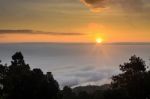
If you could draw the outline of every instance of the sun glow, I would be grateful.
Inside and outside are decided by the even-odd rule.
[[[98,43],[102,43],[103,41],[103,39],[101,38],[96,38],[96,42]]]

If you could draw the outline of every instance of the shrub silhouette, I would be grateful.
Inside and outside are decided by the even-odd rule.
[[[1,89],[1,95],[3,98],[4,99],[30,99],[28,98],[35,99],[51,99],[57,96],[57,94],[59,91],[59,86],[56,80],[54,80],[53,75],[50,73],[44,74],[42,71],[42,70],[36,68],[36,69],[31,70],[29,65],[25,63],[24,58],[21,52],[16,52],[12,57],[11,65],[10,66],[6,66],[0,65],[0,84],[4,87],[2,88]]]

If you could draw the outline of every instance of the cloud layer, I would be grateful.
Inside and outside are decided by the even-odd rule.
[[[101,85],[106,84],[111,82],[110,78],[112,78],[110,77],[114,74],[114,70],[112,69],[103,70],[103,69],[101,70],[97,69],[93,67],[94,68],[90,67],[79,67],[81,68],[76,69],[78,68],[74,68],[74,70],[64,70],[67,71],[58,75],[60,76],[55,76],[58,81],[59,82],[61,86],[60,86],[61,88],[65,86],[75,87],[78,86],[93,85]]]

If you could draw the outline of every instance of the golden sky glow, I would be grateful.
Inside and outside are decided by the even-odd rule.
[[[126,2],[120,2],[121,0],[116,0],[116,2],[107,2],[107,0],[105,0],[102,3],[101,0],[97,0],[96,2],[89,0],[86,1],[82,0],[42,0],[44,1],[38,0],[24,0],[26,1],[20,0],[0,0],[0,8],[5,10],[0,10],[1,14],[0,19],[0,43],[7,42],[82,42],[95,42],[96,37],[102,38],[106,42],[150,42],[150,28],[149,30],[150,22],[150,15],[148,12],[150,8],[150,1],[146,0],[141,3],[141,0],[131,0],[135,2],[134,3],[130,0],[126,0]],[[15,30],[33,30],[31,31],[26,31],[22,33]],[[117,1],[121,5],[121,7],[115,4]],[[10,7],[8,3],[12,5]],[[32,31],[37,31],[33,33]]]

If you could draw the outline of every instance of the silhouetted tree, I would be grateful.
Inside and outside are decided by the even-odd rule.
[[[22,66],[26,65],[24,59],[24,58],[21,52],[16,52],[12,57],[12,61],[11,62],[12,66]]]
[[[143,82],[144,82],[144,90],[146,91],[144,91],[147,99],[150,99],[150,71],[148,71],[145,75]]]
[[[7,66],[0,65],[0,83],[3,87],[1,89],[1,96],[5,99],[30,99],[28,98],[35,99],[52,99],[57,96],[57,94],[59,91],[59,86],[56,80],[54,80],[53,75],[48,73],[45,75],[42,71],[41,69],[35,69],[31,70],[28,64],[25,63],[24,58],[21,52],[16,52],[12,57],[11,65],[7,67]]]
[[[4,79],[6,76],[7,71],[8,73],[8,69],[7,65],[2,65],[0,60],[0,97],[2,97],[3,93],[3,89]]]
[[[124,63],[123,65],[120,65],[120,69],[122,72],[123,73],[116,76],[113,76],[112,78],[113,82],[112,80],[112,86],[113,88],[125,90],[129,96],[133,99],[146,99],[147,95],[145,87],[145,83],[144,81],[146,78],[145,77],[147,66],[146,68],[145,62],[141,58],[134,55],[130,58],[128,63]]]

